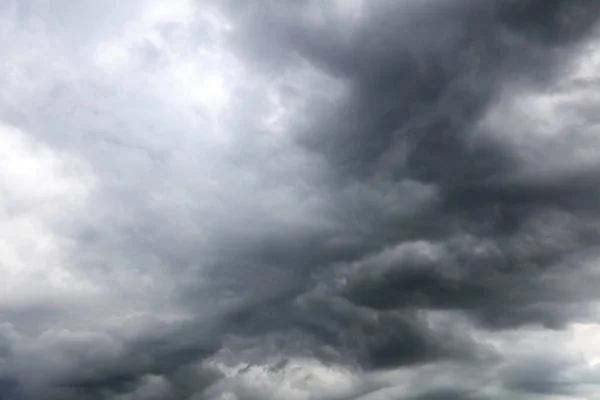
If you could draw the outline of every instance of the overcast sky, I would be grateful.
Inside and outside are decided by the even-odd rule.
[[[0,0],[0,400],[600,400],[600,24],[599,0]]]

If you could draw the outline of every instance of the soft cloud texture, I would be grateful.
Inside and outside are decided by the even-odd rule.
[[[598,187],[600,158],[596,116],[600,3],[580,0],[401,0],[211,1],[189,0],[79,1],[7,0],[0,5],[0,323],[0,399],[104,399],[275,400],[600,399],[599,276],[600,213]]]

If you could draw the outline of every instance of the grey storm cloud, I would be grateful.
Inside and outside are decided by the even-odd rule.
[[[197,1],[193,0],[67,1],[11,0],[0,4],[0,282],[0,399],[197,400],[277,400],[598,399],[600,348],[598,249],[600,243],[598,101],[600,2],[577,0],[407,0]]]

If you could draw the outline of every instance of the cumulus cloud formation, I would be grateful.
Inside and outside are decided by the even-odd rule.
[[[600,74],[600,3],[583,0],[323,0],[277,1],[184,0],[80,1],[5,0],[0,9],[0,400],[74,399],[107,400],[391,400],[600,399],[600,191],[600,145],[597,90]]]

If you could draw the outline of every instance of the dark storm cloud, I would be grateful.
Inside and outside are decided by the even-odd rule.
[[[18,383],[16,379],[12,378],[0,378],[0,393],[2,396],[2,398],[6,398],[8,400],[16,399],[17,395]]]
[[[382,277],[382,287],[370,286],[364,292],[384,299],[387,286],[394,296],[410,297],[413,289],[428,297],[439,297],[439,307],[470,309],[499,308],[498,312],[524,312],[524,317],[514,316],[515,322],[538,321],[546,311],[551,315],[553,310],[522,310],[519,298],[514,308],[502,306],[501,295],[516,282],[522,282],[524,293],[535,293],[539,274],[534,270],[521,271],[520,265],[534,265],[542,268],[568,256],[568,250],[541,243],[536,251],[521,258],[506,243],[529,218],[544,211],[542,207],[562,209],[562,201],[582,202],[595,180],[577,171],[577,180],[550,176],[547,182],[487,183],[491,179],[511,175],[517,167],[510,150],[498,143],[472,138],[477,122],[490,104],[499,85],[513,79],[535,86],[552,79],[570,53],[570,47],[585,35],[597,19],[597,4],[576,1],[524,2],[494,2],[428,2],[424,5],[379,3],[367,5],[365,21],[351,32],[349,27],[340,27],[350,38],[342,44],[338,27],[304,25],[301,18],[293,19],[283,5],[268,2],[259,6],[253,3],[232,12],[243,22],[239,35],[258,45],[268,28],[283,34],[268,36],[269,45],[281,57],[299,54],[327,72],[344,80],[350,86],[350,96],[316,124],[315,130],[303,134],[311,149],[323,155],[334,170],[343,172],[339,179],[357,179],[375,186],[382,181],[400,182],[410,179],[432,184],[439,189],[441,202],[418,218],[416,224],[448,231],[444,235],[474,232],[498,241],[497,254],[473,255],[468,249],[454,262],[486,268],[496,278],[488,277],[481,283],[477,277],[467,277],[464,282],[452,283],[421,267],[399,272],[398,278]],[[353,250],[364,255],[411,235],[425,239],[439,232],[402,232],[407,218],[392,220],[371,227],[381,239],[371,244],[365,236]],[[311,245],[292,243],[299,249],[297,254],[289,247],[281,253],[295,260],[309,259],[313,268],[336,260],[336,256],[324,259],[318,244],[320,238]],[[595,243],[593,232],[582,228],[574,252]],[[370,215],[357,215],[358,222],[368,226],[386,209],[377,209]],[[258,261],[288,265],[283,259],[266,257]],[[401,146],[405,148],[403,157],[394,158],[394,152]],[[256,52],[268,61],[267,46]],[[437,26],[435,34],[425,30],[424,26]],[[580,243],[584,236],[593,243]],[[291,6],[303,9],[298,2]],[[384,158],[391,153],[391,162]],[[343,197],[338,204],[345,206]],[[437,224],[426,223],[437,219]]]
[[[274,304],[246,311],[232,322],[242,331],[235,332],[242,335],[259,336],[280,333],[286,334],[292,332],[305,336],[314,348],[302,348],[291,351],[300,354],[308,351],[332,361],[356,362],[368,369],[378,369],[412,365],[445,358],[476,359],[476,344],[441,332],[434,332],[430,330],[424,320],[414,313],[408,312],[374,312],[370,309],[362,308],[329,293],[317,293],[305,293],[289,301],[281,300]],[[328,355],[327,349],[334,349],[336,353]],[[297,336],[291,336],[292,342],[297,340]]]
[[[541,356],[524,359],[507,366],[501,375],[504,384],[509,388],[516,391],[531,394],[576,396],[581,395],[584,391],[585,386],[596,388],[600,382],[596,376],[588,371],[583,370],[576,360],[572,358],[551,357],[540,355]]]
[[[64,384],[90,391],[105,387],[116,388],[130,384],[135,384],[135,380],[146,374],[159,375],[171,375],[179,368],[187,365],[195,361],[201,360],[214,353],[218,348],[218,343],[214,343],[215,335],[210,335],[208,339],[204,339],[201,334],[205,335],[208,327],[204,326],[201,331],[198,326],[190,327],[180,328],[169,327],[167,332],[161,332],[125,344],[128,354],[121,354],[119,358],[127,359],[127,363],[120,365],[109,363],[106,369],[101,367],[90,374],[83,373],[81,377],[70,376],[66,379],[72,382]]]
[[[578,265],[597,253],[598,234],[597,227],[586,223],[584,219],[564,212],[553,212],[543,209],[534,211],[520,222],[526,226],[515,233],[494,232],[492,239],[480,236],[457,238],[452,242],[432,245],[432,250],[419,248],[419,243],[413,243],[363,261],[357,274],[348,281],[343,290],[352,301],[380,309],[409,308],[414,307],[434,309],[466,310],[486,325],[500,327],[515,326],[530,322],[556,327],[569,320],[572,315],[588,311],[581,305],[594,296],[597,278]],[[562,278],[575,268],[579,272],[567,281]],[[437,253],[430,257],[426,251]]]
[[[509,83],[531,91],[553,84],[598,20],[600,3],[589,1],[366,1],[356,21],[309,1],[285,1],[212,2],[205,6],[217,10],[234,26],[221,42],[205,22],[162,26],[156,35],[134,45],[136,76],[168,63],[168,45],[192,31],[191,45],[226,46],[258,83],[237,90],[229,101],[225,126],[238,134],[234,144],[222,144],[173,127],[189,114],[177,114],[152,98],[140,100],[120,87],[121,76],[111,88],[51,91],[52,106],[103,98],[100,109],[77,111],[68,120],[91,135],[83,138],[49,107],[20,125],[39,140],[88,160],[97,179],[96,190],[89,196],[93,209],[63,223],[60,228],[76,246],[69,256],[74,271],[118,289],[97,318],[118,314],[120,305],[157,317],[153,323],[104,328],[85,316],[69,317],[53,309],[86,307],[61,299],[47,306],[56,326],[48,329],[47,317],[29,317],[26,305],[5,314],[21,335],[38,339],[29,341],[12,332],[0,345],[0,389],[6,397],[39,398],[44,392],[63,399],[225,399],[223,393],[236,393],[238,399],[279,398],[293,392],[272,392],[258,385],[251,390],[236,382],[268,364],[267,373],[292,381],[289,362],[295,358],[319,360],[323,365],[355,371],[353,378],[366,380],[322,397],[316,388],[301,398],[357,398],[375,396],[396,384],[376,375],[440,366],[439,372],[458,367],[511,393],[567,394],[594,379],[582,372],[567,382],[559,377],[570,361],[514,360],[459,326],[432,327],[428,312],[455,312],[477,323],[468,329],[494,333],[536,325],[551,329],[565,328],[573,319],[591,319],[598,278],[587,266],[597,254],[597,173],[590,166],[541,175],[524,167],[514,147],[487,133],[481,123]],[[303,95],[307,104],[296,107],[302,121],[290,125],[285,140],[265,133],[260,121],[269,103],[263,83],[281,79],[305,64],[343,88],[335,100],[282,85],[278,94],[295,108]],[[399,387],[397,398],[428,400],[489,398],[452,374],[445,382]],[[194,111],[193,128],[209,131],[210,104]],[[11,360],[11,346],[17,349],[17,367],[4,377],[4,360]],[[63,13],[38,12],[54,30]],[[14,122],[15,105],[2,103],[2,118]],[[160,322],[160,314],[172,314],[186,322]],[[70,32],[82,29],[74,22],[63,33],[80,43]],[[232,378],[223,371],[245,361]],[[107,64],[123,62],[117,48]],[[101,120],[114,111],[122,122]],[[119,15],[118,21],[128,20],[129,8]],[[482,378],[468,368],[484,370]],[[85,84],[101,79],[87,76]],[[46,355],[41,364],[31,360]]]
[[[594,23],[598,6],[589,2],[539,1],[513,2],[509,1],[479,2],[469,1],[401,2],[378,2],[365,5],[364,19],[356,28],[339,24],[313,23],[292,16],[301,13],[305,3],[282,4],[271,2],[260,3],[250,2],[244,7],[233,7],[234,13],[243,23],[239,32],[240,40],[248,41],[262,49],[244,48],[265,62],[282,58],[290,63],[299,55],[349,84],[351,95],[344,105],[338,106],[312,131],[306,133],[309,146],[324,154],[327,160],[345,173],[372,174],[383,154],[401,144],[409,147],[405,160],[398,160],[387,172],[448,185],[460,180],[481,179],[504,171],[511,157],[492,143],[467,143],[472,125],[487,107],[498,86],[508,79],[518,79],[527,82],[547,82],[560,61],[568,57],[567,47],[581,38]]]
[[[369,5],[365,22],[342,44],[339,33],[293,21],[286,25],[288,15],[278,6],[257,7],[243,15],[245,40],[251,41],[254,27],[258,38],[266,37],[265,30],[272,26],[282,36],[268,36],[266,45],[253,50],[262,63],[270,61],[270,47],[301,56],[350,85],[350,98],[321,117],[315,129],[301,134],[303,143],[326,159],[338,178],[378,184],[380,173],[393,182],[409,179],[435,185],[440,191],[440,202],[413,223],[417,228],[406,234],[403,228],[409,217],[373,224],[387,210],[378,209],[371,215],[358,213],[357,219],[376,233],[380,240],[371,243],[368,236],[347,250],[364,255],[411,236],[428,240],[440,232],[418,232],[418,226],[438,227],[447,238],[466,233],[480,234],[492,243],[488,254],[477,254],[467,247],[446,259],[430,261],[443,271],[446,262],[461,270],[461,278],[449,278],[425,265],[406,265],[406,260],[398,260],[398,268],[370,280],[358,275],[350,300],[373,308],[410,310],[415,308],[457,309],[472,315],[488,327],[499,328],[538,323],[551,327],[562,326],[582,310],[579,301],[587,301],[595,285],[582,279],[570,288],[559,278],[568,271],[548,269],[566,262],[570,269],[578,268],[579,256],[597,245],[597,230],[575,221],[573,244],[546,243],[534,233],[530,251],[524,253],[514,246],[525,225],[548,210],[567,213],[568,218],[580,218],[580,203],[594,204],[586,200],[595,179],[586,173],[576,172],[577,178],[549,177],[544,181],[493,184],[497,177],[509,177],[519,168],[511,150],[492,140],[473,138],[478,123],[502,83],[514,80],[533,87],[546,84],[561,71],[561,63],[596,20],[598,5],[581,2],[534,2],[448,3],[433,11],[424,6],[405,23],[393,23],[404,17],[394,5]],[[435,344],[423,350],[425,331],[413,336],[418,340],[406,347],[415,352],[402,352],[403,346],[392,341],[390,349],[377,354],[386,354],[376,365],[400,365],[423,362],[439,356]],[[308,323],[295,321],[293,308],[277,319],[277,324],[307,327],[325,343],[331,343],[330,332],[338,332],[337,324],[328,329],[323,321],[335,321],[332,315],[306,311]],[[310,269],[336,261],[335,257],[324,259],[317,245],[302,247],[300,259],[314,260]],[[397,326],[385,318],[376,331],[394,330],[409,339],[414,328]],[[278,52],[270,68],[285,68],[284,55]],[[418,46],[401,34],[400,29],[426,39],[417,39]],[[436,26],[441,32],[430,38],[423,26]],[[253,323],[267,327],[270,323],[251,313]],[[381,338],[380,348],[385,348],[386,338]],[[442,47],[437,39],[443,35],[445,41]],[[272,41],[284,37],[283,45]]]
[[[451,388],[446,390],[441,390],[428,393],[421,395],[415,398],[415,400],[477,400],[482,398],[477,395],[467,391],[463,391],[452,389]]]

